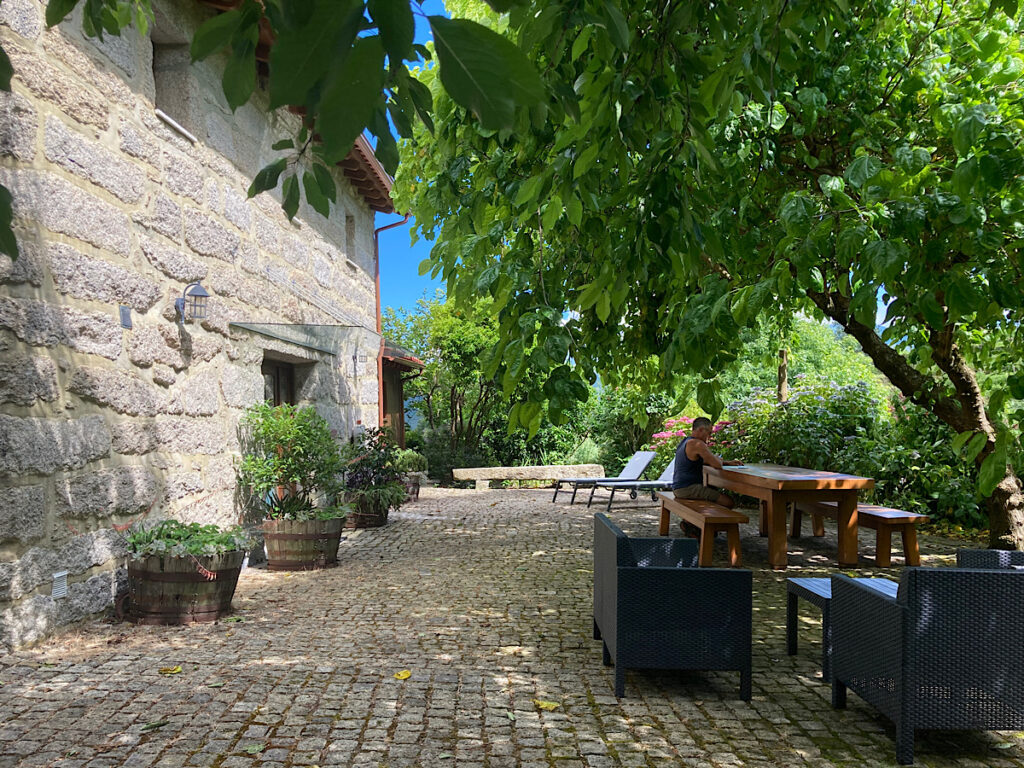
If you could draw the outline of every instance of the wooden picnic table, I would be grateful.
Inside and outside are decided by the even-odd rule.
[[[789,505],[802,502],[833,501],[838,502],[838,561],[841,566],[857,566],[858,546],[857,495],[859,491],[874,488],[874,479],[844,474],[762,463],[716,468],[704,465],[704,484],[760,499],[765,529],[761,531],[768,536],[768,560],[775,570],[784,570],[787,566],[787,513]]]

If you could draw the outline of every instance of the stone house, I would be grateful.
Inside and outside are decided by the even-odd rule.
[[[273,193],[248,200],[245,193],[254,174],[277,155],[271,144],[296,133],[299,118],[283,109],[271,114],[259,109],[264,93],[232,115],[221,93],[222,58],[190,65],[188,44],[196,27],[215,11],[194,0],[154,0],[156,22],[146,37],[131,29],[100,41],[82,35],[80,9],[56,29],[46,30],[41,0],[4,0],[0,6],[0,38],[14,65],[13,94],[0,94],[0,179],[14,195],[15,225],[22,255],[14,262],[0,255],[0,513],[0,647],[15,647],[110,607],[122,551],[120,529],[143,516],[225,523],[236,522],[234,468],[237,420],[245,407],[264,398],[315,405],[342,439],[380,421],[383,363],[376,278],[375,212],[391,212],[390,180],[362,139],[335,171],[339,198],[327,219],[304,205],[289,223]],[[209,292],[206,318],[183,317],[175,303],[194,282]]]

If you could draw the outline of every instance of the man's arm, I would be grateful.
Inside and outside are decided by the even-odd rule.
[[[702,458],[706,464],[716,469],[720,469],[724,466],[741,466],[742,462],[738,460],[723,460],[712,452],[703,441],[695,440],[690,440],[694,445],[695,452]]]

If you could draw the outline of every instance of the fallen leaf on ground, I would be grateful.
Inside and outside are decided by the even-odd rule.
[[[507,711],[506,714],[509,720],[512,721],[516,720],[516,718],[515,714],[511,711]]]
[[[158,729],[168,724],[170,721],[156,721],[147,723],[142,727],[141,731],[145,732]]]
[[[243,751],[250,754],[256,754],[263,751],[266,747],[266,744],[258,743],[260,744],[252,744],[243,748]]]
[[[245,622],[245,618],[238,616],[231,616],[222,620],[226,623],[234,623]]]
[[[159,674],[164,675],[174,675],[182,673],[182,667],[179,665],[171,667],[164,667],[159,669]]]
[[[233,635],[233,631],[229,631],[225,633],[225,637],[230,637]]]
[[[399,680],[403,680],[408,679],[411,675],[411,670],[402,670],[394,674],[394,678]]]
[[[1011,742],[1001,742],[994,745],[994,748],[1003,750],[1012,748],[1016,745]]]
[[[552,711],[560,707],[562,705],[560,703],[556,702],[533,699],[534,702],[540,709],[548,711]]]
[[[213,682],[215,683],[211,683],[207,684],[207,687],[212,688],[220,688],[224,686],[224,682]]]

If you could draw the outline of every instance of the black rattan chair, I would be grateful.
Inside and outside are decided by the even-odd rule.
[[[844,575],[831,576],[832,700],[834,708],[845,707],[847,687],[896,724],[896,756],[899,764],[912,764],[916,729],[1024,729],[1024,665],[1019,664],[1020,644],[1024,634],[1024,571],[941,568],[907,568],[903,572],[897,597],[888,597]]]
[[[1020,567],[1024,568],[1024,551],[989,550],[977,549],[962,549],[957,551],[957,568],[989,569],[1002,569]]]
[[[594,637],[603,641],[603,663],[615,665],[615,696],[623,697],[626,669],[736,670],[740,672],[740,697],[749,702],[751,695],[752,574],[749,570],[696,568],[697,542],[691,539],[651,538],[629,538],[601,512],[595,517],[594,565]]]

